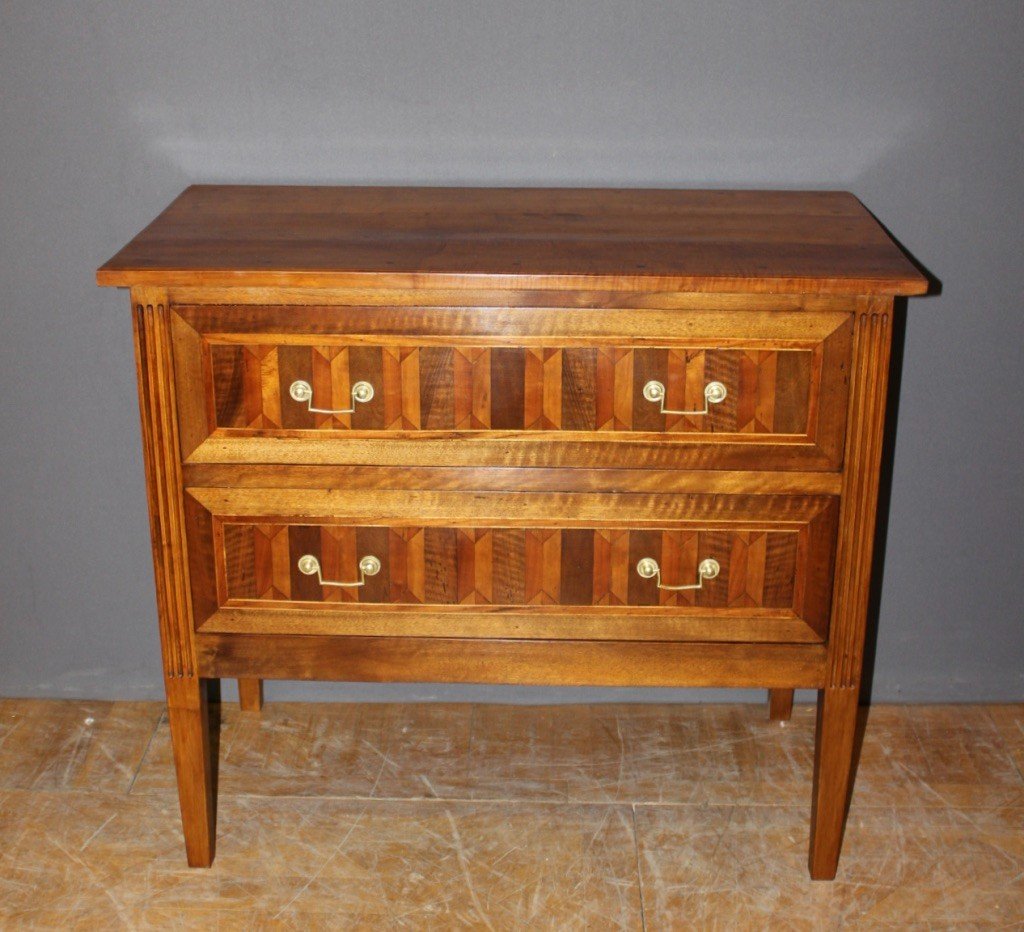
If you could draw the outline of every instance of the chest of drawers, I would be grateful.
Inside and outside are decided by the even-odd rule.
[[[833,192],[777,192],[193,186],[98,272],[99,284],[130,287],[165,681],[188,863],[208,866],[214,853],[214,810],[205,690],[218,677],[238,677],[243,705],[259,708],[263,678],[589,685],[761,686],[769,689],[772,718],[787,717],[794,687],[820,690],[809,868],[815,879],[835,876],[853,754],[895,296],[923,293],[926,281],[852,195]]]

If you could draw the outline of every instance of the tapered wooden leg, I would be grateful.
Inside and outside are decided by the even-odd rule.
[[[854,688],[828,688],[819,690],[809,863],[811,879],[830,880],[835,877],[842,843],[851,780],[858,707],[858,690]]]
[[[212,770],[206,681],[191,677],[166,680],[169,720],[188,865],[192,867],[209,867],[213,861],[215,846],[215,799]]]
[[[811,878],[828,881],[836,876],[850,792],[857,727],[858,698],[863,668],[879,480],[879,468],[883,442],[892,330],[891,325],[892,301],[875,297],[854,317],[854,345],[850,370],[851,385],[838,534],[832,609],[828,632],[825,687],[819,691],[809,864]]]
[[[189,594],[185,511],[196,503],[184,494],[181,467],[171,346],[169,301],[166,289],[132,288],[133,319],[144,459],[146,471],[161,650],[169,719],[188,865],[209,867],[214,857],[215,810],[215,772],[211,752],[207,681],[199,677],[194,638],[196,626]]]
[[[239,678],[238,683],[239,702],[241,710],[259,712],[263,705],[263,680],[256,678]]]
[[[794,694],[794,689],[769,689],[769,720],[782,722],[790,720],[792,714]]]

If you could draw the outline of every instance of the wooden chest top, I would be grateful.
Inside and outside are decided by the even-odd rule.
[[[189,187],[157,218],[96,273],[100,285],[457,288],[598,289],[650,291],[908,295],[925,293],[927,281],[853,194],[831,191],[721,191],[624,189],[250,186],[197,185]]]

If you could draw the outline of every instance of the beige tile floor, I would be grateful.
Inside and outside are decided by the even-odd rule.
[[[212,870],[188,870],[183,860],[166,718],[157,703],[64,702],[0,699],[0,928],[109,929],[663,929],[1024,928],[1024,706],[878,706],[869,714],[840,873],[834,883],[811,883],[805,869],[813,737],[813,708],[799,706],[786,726],[766,722],[762,706],[674,706],[268,705],[261,715],[221,709],[218,854]]]

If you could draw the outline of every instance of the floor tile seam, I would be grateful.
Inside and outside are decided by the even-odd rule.
[[[436,797],[340,795],[323,795],[244,793],[218,793],[218,799],[243,799],[266,800],[358,802],[365,803],[414,803],[474,805],[519,806],[613,808],[628,809],[632,804],[628,801],[531,799],[527,798],[463,797],[448,796]],[[144,798],[149,795],[155,798],[174,796],[171,789],[157,793],[145,794],[134,794],[133,798]]]
[[[858,804],[850,811],[849,818],[855,818],[859,813],[884,811],[914,813],[943,811],[973,813],[989,813],[1007,810],[1013,811],[1024,810],[1024,802],[1015,802],[1011,804],[971,805],[946,806],[911,803],[892,803]],[[737,808],[766,810],[773,809],[784,811],[808,811],[811,803],[756,803],[740,801],[703,802],[689,803],[646,801],[636,801],[630,805],[639,808],[689,809],[696,808],[718,809]]]
[[[109,789],[86,787],[63,788],[59,787],[34,787],[4,786],[0,783],[0,793],[15,793],[27,796],[43,796],[75,798],[144,799],[148,797],[156,798],[169,797],[177,798],[177,791],[173,789],[165,791],[150,793],[130,793],[124,789]]]
[[[235,792],[222,790],[218,792],[218,799],[259,799],[390,802],[469,803],[490,803],[508,805],[578,806],[627,808],[637,806],[676,808],[685,809],[698,807],[721,808],[732,806],[744,806],[750,808],[783,808],[804,809],[810,804],[796,803],[783,804],[739,801],[672,801],[621,799],[592,799],[576,798],[560,799],[521,797],[461,796],[369,796],[362,794],[316,794],[249,792]],[[132,793],[134,799],[152,798],[176,797],[176,790],[172,787],[160,790]],[[871,808],[887,808],[887,804],[880,804]]]
[[[646,932],[647,928],[647,920],[643,877],[639,839],[639,830],[636,817],[636,804],[630,806],[631,822],[634,843],[635,865],[640,911],[641,931]]]
[[[811,802],[780,802],[734,799],[710,800],[652,800],[628,798],[616,799],[505,797],[481,796],[380,796],[355,793],[329,793],[321,794],[220,791],[217,799],[352,800],[361,801],[418,802],[497,803],[511,805],[654,807],[687,809],[697,807],[720,808],[731,806],[761,809],[807,809]],[[919,810],[990,811],[1005,809],[1024,809],[1024,796],[1011,801],[982,804],[950,805],[923,800],[919,802],[870,802],[858,801],[852,811],[894,809]],[[175,797],[177,792],[174,786],[148,792],[133,792],[131,797],[140,799],[148,797]],[[88,793],[88,790],[21,790],[24,792]],[[99,795],[114,795],[101,791],[95,791]]]
[[[217,794],[219,800],[238,799],[381,802],[484,804],[560,807],[569,806],[678,809],[739,807],[755,809],[806,810],[810,802],[770,802],[732,799],[708,800],[587,799],[583,798],[551,799],[525,797],[457,796],[370,796],[359,794],[321,794],[242,792],[222,790]],[[31,796],[118,798],[129,797],[134,800],[159,799],[177,799],[177,790],[173,786],[148,792],[135,790],[134,781],[130,791],[85,787],[72,788],[0,786],[0,791]],[[925,800],[914,802],[857,802],[851,812],[851,817],[862,811],[873,812],[884,810],[913,812],[930,811],[992,812],[1002,810],[1024,810],[1024,796],[1014,800],[1003,802],[956,805],[929,802]]]
[[[167,715],[167,710],[165,706],[157,717],[142,754],[140,758],[124,795],[130,796],[148,756],[154,740],[164,721]]]

